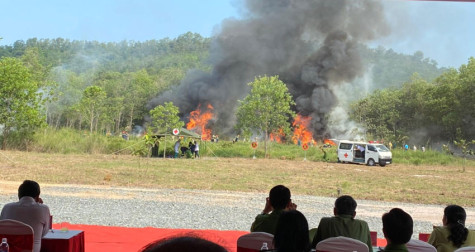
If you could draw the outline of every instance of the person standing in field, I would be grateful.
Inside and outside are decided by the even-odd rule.
[[[195,158],[199,158],[200,157],[199,154],[199,145],[195,139],[194,144],[194,152]]]
[[[175,143],[174,147],[174,151],[175,153],[174,158],[178,158],[180,149],[180,140],[177,140]]]

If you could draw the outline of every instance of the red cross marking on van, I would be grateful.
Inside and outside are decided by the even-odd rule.
[[[348,157],[348,153],[346,153],[344,155],[346,159]]]

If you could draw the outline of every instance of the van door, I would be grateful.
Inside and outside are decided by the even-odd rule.
[[[365,157],[365,161],[368,165],[368,161],[371,159],[373,160],[375,164],[379,163],[379,154],[375,146],[370,144],[366,146],[368,147],[367,148]]]
[[[353,162],[353,156],[354,158],[353,149],[353,144],[351,143],[340,143],[339,146],[338,153],[338,157],[339,161],[344,162]]]
[[[366,148],[367,148],[365,144],[357,143],[355,144],[354,145],[354,158],[353,162],[358,163],[365,163],[365,158]]]

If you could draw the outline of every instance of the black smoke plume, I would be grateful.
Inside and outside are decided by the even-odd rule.
[[[215,109],[216,118],[214,122],[214,128],[225,133],[231,131],[235,123],[235,112],[238,99],[243,99],[249,91],[248,83],[258,76],[269,75],[278,75],[287,85],[296,102],[296,112],[312,118],[312,127],[316,136],[322,136],[328,133],[326,117],[339,102],[332,89],[340,83],[348,83],[365,72],[357,50],[357,45],[376,38],[388,32],[388,26],[384,18],[381,1],[361,0],[249,0],[244,3],[244,18],[239,20],[224,20],[220,32],[213,37],[209,60],[213,67],[210,73],[195,71],[189,73],[179,86],[165,93],[151,101],[150,105],[154,106],[171,100],[186,115],[197,108],[199,104],[211,104]]]

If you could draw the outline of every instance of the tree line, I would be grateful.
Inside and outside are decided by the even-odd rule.
[[[390,88],[378,90],[355,102],[351,106],[351,118],[362,125],[366,132],[362,132],[379,139],[402,143],[409,142],[420,145],[424,145],[440,141],[447,141],[451,142],[465,139],[470,140],[475,138],[475,58],[471,57],[468,62],[457,69],[450,69],[439,76],[432,81],[428,81],[415,74],[399,88]]]
[[[137,125],[142,126],[150,115],[150,110],[155,109],[148,106],[150,100],[171,87],[179,84],[189,70],[198,69],[208,71],[212,68],[206,62],[209,51],[211,40],[195,33],[188,32],[173,39],[152,40],[143,42],[125,41],[115,43],[103,43],[95,41],[70,41],[64,38],[18,41],[10,46],[0,46],[1,104],[2,116],[0,120],[0,127],[3,149],[9,144],[14,147],[27,145],[36,129],[45,125],[55,128],[65,127],[93,132],[103,132],[118,133],[124,130],[130,131]],[[420,52],[410,55],[399,54],[383,48],[371,49],[361,44],[360,51],[364,62],[372,68],[373,85],[370,91],[383,87],[399,88],[414,72],[418,72],[421,81],[431,82],[438,76],[456,71],[437,67],[437,62],[423,57]],[[378,136],[382,134],[382,123],[365,112],[364,117],[368,127],[368,133]],[[391,131],[396,135],[409,135],[405,130],[416,128],[404,127],[403,123],[398,123],[395,131]],[[35,94],[30,96],[6,97],[9,91],[21,93]],[[23,104],[24,108],[29,107],[36,112],[25,112],[12,104]],[[464,137],[472,133],[464,131],[466,124],[462,123],[459,127]],[[364,116],[362,111],[354,111],[360,113],[360,119]],[[187,116],[179,113],[183,120]],[[357,121],[364,123],[354,114]],[[375,93],[390,92],[382,90]],[[33,116],[35,120],[29,121]],[[13,78],[14,75],[22,76]]]

